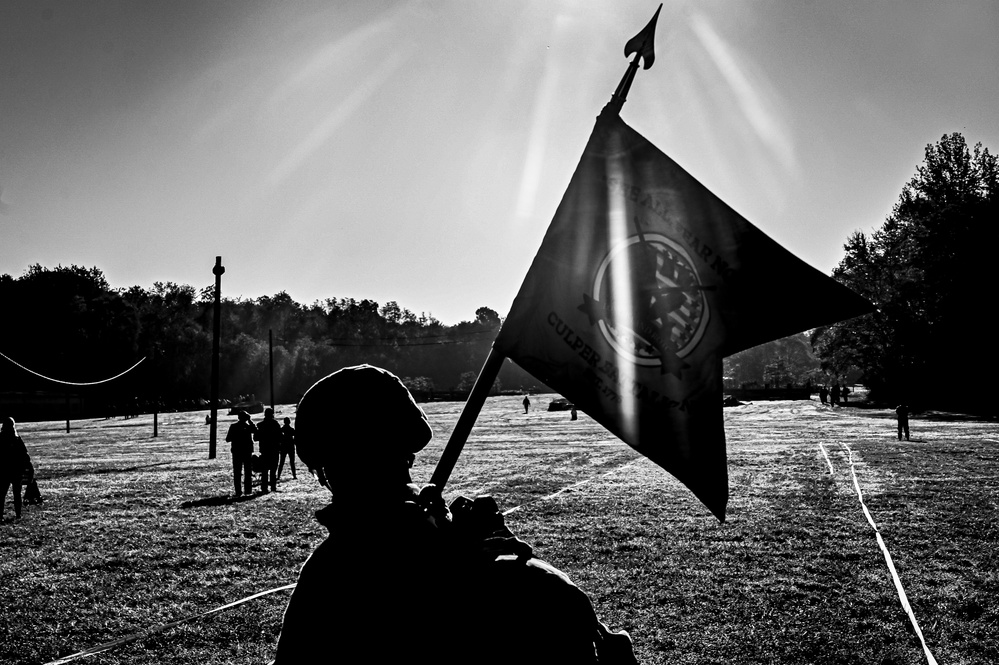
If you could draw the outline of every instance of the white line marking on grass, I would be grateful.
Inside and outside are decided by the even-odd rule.
[[[176,626],[211,614],[237,606],[254,599],[277,592],[296,588],[296,584],[291,584],[257,593],[225,605],[200,613],[191,615],[181,619],[152,627],[142,632],[133,634],[116,640],[92,647],[60,659],[45,664],[47,665],[62,665],[71,661],[100,653],[115,647],[134,642]]]
[[[918,624],[894,565],[893,561],[880,532],[864,501],[862,493],[855,470],[853,452],[847,444],[840,442],[841,446],[847,451],[852,478],[862,509],[867,520],[874,530],[878,544],[883,554],[898,594],[902,606],[908,616],[912,626],[920,641],[926,658],[929,665],[938,665],[928,647]]]
[[[601,474],[577,482],[571,485],[565,487],[551,494],[545,496],[514,507],[507,510],[502,513],[503,516],[507,516],[515,512],[528,505],[542,501],[552,500],[561,494],[598,479],[603,478],[619,471],[635,463],[644,458],[636,458],[618,467],[615,467]]]

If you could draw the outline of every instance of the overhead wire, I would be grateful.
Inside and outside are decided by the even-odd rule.
[[[127,374],[133,370],[146,360],[146,356],[144,356],[136,363],[124,371],[114,376],[96,381],[86,382],[76,382],[53,378],[33,370],[14,360],[0,351],[0,356],[7,360],[16,366],[35,376],[60,385],[79,387],[92,386],[103,384],[113,381]]]

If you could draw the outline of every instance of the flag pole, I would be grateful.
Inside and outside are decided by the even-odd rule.
[[[501,368],[505,356],[491,347],[483,366],[467,399],[457,422],[436,466],[430,481],[440,493],[447,482],[489,392]]]
[[[436,486],[437,491],[441,493],[453,469],[488,394],[502,366],[505,356],[492,346],[489,353],[434,471],[430,483]],[[654,36],[658,17],[662,7],[661,3],[651,20],[642,31],[625,44],[625,57],[635,54],[625,74],[604,110],[618,114],[623,106],[638,69],[640,58],[646,70],[653,65],[654,57]]]
[[[604,111],[609,111],[615,115],[619,115],[624,103],[627,101],[627,96],[638,69],[640,56],[636,53],[629,66],[608,103],[605,106]]]

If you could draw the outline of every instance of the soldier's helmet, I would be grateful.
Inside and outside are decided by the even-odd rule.
[[[397,459],[415,454],[431,440],[433,434],[425,414],[399,378],[387,370],[365,364],[341,369],[321,379],[306,391],[297,407],[295,422],[297,454],[311,469],[316,470],[386,459]]]

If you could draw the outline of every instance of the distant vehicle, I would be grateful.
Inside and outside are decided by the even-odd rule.
[[[264,412],[264,407],[263,403],[259,401],[253,402],[240,402],[232,405],[228,412],[228,415],[237,415],[240,411],[244,411],[249,414],[258,414]]]
[[[558,398],[551,401],[548,406],[548,411],[568,411],[573,409],[574,405],[568,400],[564,398]]]

